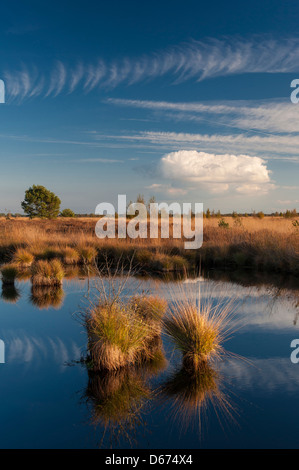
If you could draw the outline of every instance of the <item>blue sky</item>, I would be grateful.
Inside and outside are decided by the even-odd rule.
[[[0,43],[0,77],[6,85],[6,104],[0,104],[0,151],[1,169],[0,210],[21,211],[20,205],[26,188],[33,184],[42,184],[57,193],[62,200],[62,207],[69,207],[78,212],[93,212],[97,204],[104,201],[116,203],[118,194],[127,194],[128,201],[141,192],[147,197],[155,195],[158,201],[203,202],[204,206],[225,211],[278,210],[299,207],[299,106],[290,102],[291,81],[299,77],[299,6],[297,1],[245,1],[212,2],[190,1],[87,1],[83,3],[66,1],[55,2],[13,1],[1,5]]]

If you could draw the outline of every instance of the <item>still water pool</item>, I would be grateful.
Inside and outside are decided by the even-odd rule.
[[[16,290],[3,290],[0,302],[0,337],[5,343],[5,363],[0,365],[0,448],[7,448],[161,448],[299,448],[299,365],[290,361],[290,342],[299,336],[299,290],[274,287],[269,284],[247,285],[225,280],[213,281],[201,278],[189,282],[191,289],[201,290],[201,296],[212,287],[214,299],[235,296],[238,300],[236,319],[239,328],[225,345],[226,349],[235,354],[226,358],[197,382],[189,381],[180,370],[180,358],[167,338],[163,338],[164,360],[152,367],[98,377],[91,374],[80,360],[86,351],[87,341],[86,333],[76,314],[84,304],[84,297],[89,294],[87,279],[64,280],[63,289],[53,302],[46,293],[31,293],[30,281],[19,281]],[[174,283],[133,280],[127,288],[135,293],[137,282],[140,288],[157,291],[168,299]]]

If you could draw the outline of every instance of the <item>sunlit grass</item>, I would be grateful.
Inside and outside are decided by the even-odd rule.
[[[225,352],[223,344],[228,338],[232,331],[231,321],[236,307],[234,300],[224,301],[218,300],[214,301],[211,297],[202,298],[201,295],[197,298],[189,291],[179,286],[173,294],[173,300],[170,304],[168,313],[163,322],[165,332],[171,339],[176,349],[180,351],[182,355],[184,367],[188,370],[198,370],[209,361],[213,361],[219,359]]]
[[[61,285],[64,277],[64,270],[61,262],[57,259],[50,260],[52,261],[40,260],[36,261],[31,267],[32,283],[33,286],[50,286]]]
[[[34,260],[34,256],[31,252],[30,250],[23,248],[18,248],[14,254],[13,258],[13,262],[17,265],[23,268],[27,268],[30,267]]]

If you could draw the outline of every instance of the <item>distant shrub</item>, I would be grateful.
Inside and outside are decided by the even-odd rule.
[[[293,211],[289,210],[288,210],[284,213],[284,217],[287,218],[292,218],[297,216],[297,212],[296,209],[291,210]]]
[[[71,209],[67,208],[63,210],[62,210],[60,214],[61,217],[75,217],[75,214]]]
[[[256,214],[259,219],[263,219],[265,216],[263,212],[261,211]]]
[[[220,228],[224,228],[228,229],[229,227],[229,223],[225,222],[224,218],[220,218],[222,219],[218,222],[218,225]]]

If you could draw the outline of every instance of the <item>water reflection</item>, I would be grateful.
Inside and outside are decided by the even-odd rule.
[[[173,373],[161,386],[161,394],[164,400],[171,399],[172,418],[179,423],[180,428],[186,431],[190,428],[197,430],[201,434],[202,430],[202,422],[207,419],[207,412],[210,408],[214,409],[220,421],[221,425],[222,421],[235,420],[235,410],[229,394],[224,389],[224,384],[223,377],[217,369],[205,363],[198,372],[190,372],[183,368]]]
[[[104,429],[103,435],[99,446],[102,446],[106,436],[112,445],[117,445],[120,439],[124,439],[131,444],[136,441],[136,429],[140,427],[143,423],[143,413],[145,405],[151,397],[151,391],[139,370],[134,368],[124,369],[103,373],[88,371],[88,384],[85,395],[88,403],[92,405],[91,410],[92,417],[91,421],[95,426],[102,425]]]
[[[90,357],[84,358],[88,373],[88,384],[83,396],[89,406],[91,414],[91,422],[96,428],[101,427],[104,429],[99,443],[99,447],[103,447],[107,440],[112,448],[121,442],[125,442],[131,446],[137,443],[137,430],[139,437],[141,430],[146,430],[146,424],[145,415],[149,404],[156,394],[154,389],[150,384],[150,379],[165,369],[168,364],[164,354],[161,338],[158,338],[153,346],[154,353],[151,360],[143,362],[140,365],[124,367],[114,371],[101,371],[95,370],[89,361]]]
[[[19,299],[21,294],[20,293],[19,289],[14,286],[16,285],[10,285],[2,284],[2,286],[1,299],[6,302],[11,303],[16,303]]]
[[[32,286],[31,291],[30,300],[32,304],[40,310],[44,309],[48,309],[51,307],[58,309],[62,306],[64,298],[64,293],[63,289],[59,286],[52,287],[46,286]]]

